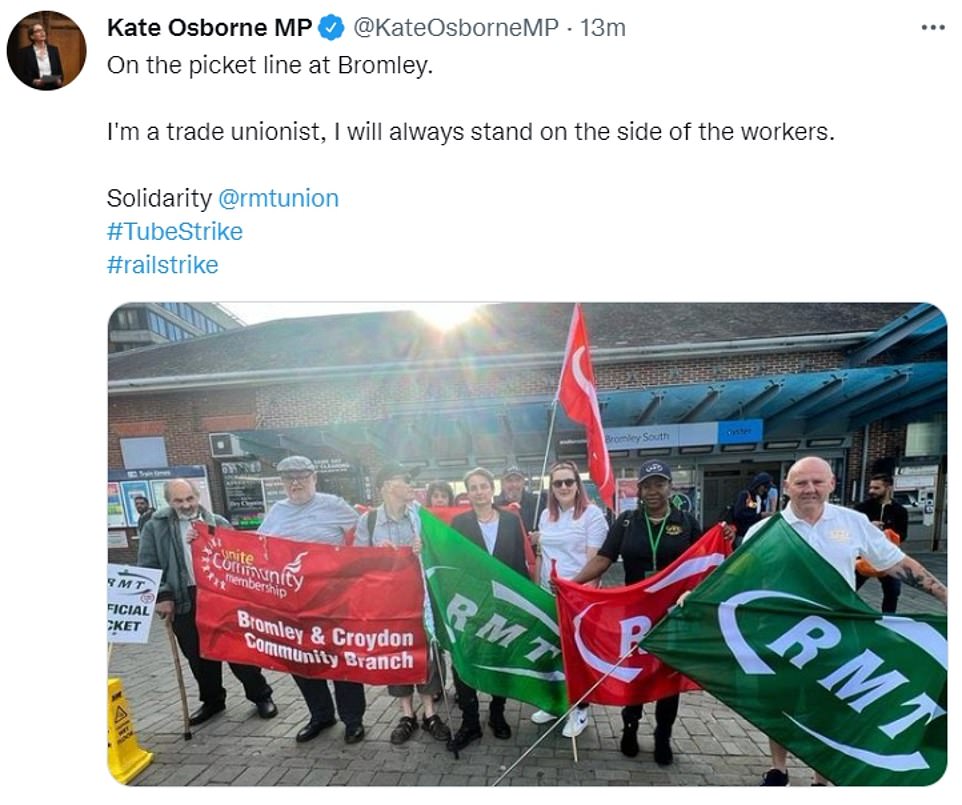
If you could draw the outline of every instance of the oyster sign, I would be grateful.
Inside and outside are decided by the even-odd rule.
[[[837,785],[928,785],[938,780],[945,771],[947,759],[947,618],[943,615],[883,616],[866,605],[845,581],[778,516],[691,593],[684,605],[659,623],[641,642],[645,649],[692,679]]]

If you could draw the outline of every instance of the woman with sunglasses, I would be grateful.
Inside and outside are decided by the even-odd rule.
[[[569,579],[575,576],[596,554],[606,538],[608,527],[603,511],[589,500],[575,463],[570,461],[562,461],[554,464],[549,471],[549,484],[550,490],[547,509],[542,512],[539,521],[538,562],[537,579],[544,588],[550,590],[549,582],[553,562],[559,577]],[[563,729],[564,737],[577,737],[588,724],[588,704],[582,704],[571,713]],[[539,710],[530,717],[534,723],[543,724],[555,720],[552,714]]]

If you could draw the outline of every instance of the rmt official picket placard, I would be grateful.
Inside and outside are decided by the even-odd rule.
[[[107,564],[107,643],[147,643],[155,604],[162,574],[162,570],[111,564]]]

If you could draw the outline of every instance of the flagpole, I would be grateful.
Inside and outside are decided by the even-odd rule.
[[[565,362],[571,350],[572,343],[575,336],[576,323],[578,318],[577,314],[580,310],[580,303],[575,303],[573,310],[564,352],[562,362],[562,369],[559,375],[559,380],[554,399],[555,405],[559,400],[561,392],[563,379]]]
[[[558,400],[556,396],[552,404],[548,435],[542,468],[539,478],[536,506],[533,527],[537,530],[539,519],[544,479],[544,476],[547,471],[547,466],[549,458],[551,442],[556,419]]]
[[[543,741],[548,737],[559,724],[566,720],[569,715],[582,703],[633,653],[640,648],[640,642],[633,643],[629,648],[606,673],[602,676],[561,716],[549,728],[537,741],[533,744],[509,767],[491,784],[492,788],[496,786],[504,779]],[[577,753],[575,748],[575,759],[577,763]],[[572,740],[573,744],[575,740],[573,736]]]
[[[536,503],[535,516],[533,525],[537,529],[541,503],[541,494],[543,490],[544,476],[546,474],[557,411],[564,372],[565,362],[569,353],[575,330],[576,314],[580,303],[575,303],[562,360],[562,366],[559,375],[559,382],[552,403],[550,420],[543,463],[538,486],[538,498]]]
[[[445,660],[439,643],[432,634],[429,650],[434,656],[436,663],[436,668],[441,685],[442,700],[447,718],[447,724],[451,725],[451,709],[446,685],[444,669]],[[453,748],[454,759],[459,761],[459,752],[457,748]],[[452,674],[454,672],[452,663]]]

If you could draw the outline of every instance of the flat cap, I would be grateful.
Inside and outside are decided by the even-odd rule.
[[[315,472],[316,468],[312,460],[304,456],[299,456],[295,455],[286,457],[278,463],[276,468],[279,473],[303,472],[306,471]]]

